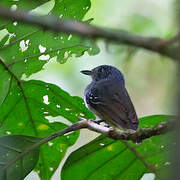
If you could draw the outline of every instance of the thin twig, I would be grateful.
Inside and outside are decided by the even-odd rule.
[[[115,30],[106,28],[102,28],[77,21],[68,19],[61,19],[57,17],[48,15],[49,16],[40,16],[32,15],[31,13],[19,11],[12,11],[6,8],[4,8],[0,7],[0,17],[6,18],[15,21],[13,20],[19,21],[24,23],[36,25],[46,30],[50,30],[55,32],[68,33],[78,34],[78,35],[86,37],[95,39],[98,38],[103,38],[110,41],[117,43],[124,44],[132,46],[139,47],[159,53],[162,55],[165,55],[175,59],[180,59],[180,44],[175,42],[176,38],[178,35],[166,40],[156,37],[147,37],[133,34],[127,31],[123,30]],[[173,39],[173,44],[172,42]]]

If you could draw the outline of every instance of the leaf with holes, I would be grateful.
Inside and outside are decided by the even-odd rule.
[[[41,70],[44,64],[48,62],[51,57],[57,56],[57,61],[64,64],[68,58],[74,54],[77,56],[81,56],[86,50],[91,55],[98,53],[99,50],[94,43],[90,41],[71,34],[56,34],[44,31],[36,27],[17,22],[6,21],[1,19],[0,22],[0,29],[7,29],[8,33],[1,38],[0,45],[0,115],[0,135],[14,134],[29,135],[39,137],[46,136],[58,130],[63,129],[69,125],[77,121],[78,117],[95,118],[94,116],[85,106],[82,99],[78,97],[73,97],[58,87],[54,85],[38,81],[33,81],[21,82],[20,79],[23,74],[30,75]],[[48,7],[52,6],[45,14],[51,13],[57,16],[81,20],[90,8],[90,0],[81,0],[77,2],[70,0],[58,0],[47,2],[47,0],[39,1],[35,1],[23,0],[19,1],[1,0],[0,5],[9,6],[12,11],[21,9],[31,11],[31,13],[38,12],[36,8],[40,5]],[[67,148],[74,144],[79,135],[79,132],[74,132],[70,134],[53,140],[40,148],[40,157],[36,169],[42,179],[48,179],[52,176],[66,152]],[[41,4],[46,2],[48,4]]]
[[[51,57],[57,57],[57,61],[61,63],[65,63],[67,59],[73,55],[82,56],[86,50],[91,55],[98,54],[99,50],[95,44],[91,41],[72,34],[55,34],[50,32],[44,31],[34,26],[27,25],[19,22],[15,22],[5,21],[8,23],[2,22],[0,23],[0,27],[6,28],[8,30],[9,42],[8,44],[3,41],[0,48],[0,55],[4,61],[16,75],[16,76],[21,77],[23,73],[29,76],[32,74],[41,70],[44,64],[48,62]],[[47,7],[51,6],[51,9],[45,11],[45,14],[51,13],[62,18],[69,18],[78,20],[82,20],[85,15],[90,8],[91,5],[90,0],[79,0],[78,2],[73,0],[55,0],[53,5],[53,1],[47,2]],[[25,0],[19,1],[1,0],[0,5],[8,5],[12,10],[27,9],[32,13],[36,13],[33,9],[42,3],[47,1],[33,1]]]
[[[167,178],[167,171],[170,167],[169,157],[170,145],[167,141],[170,140],[170,133],[165,135],[153,137],[145,140],[140,144],[134,144],[126,142],[120,141],[116,141],[106,137],[100,136],[91,142],[72,153],[68,158],[63,167],[62,172],[62,180],[68,180],[72,179],[85,180],[104,179],[108,180],[117,179],[139,180],[146,173],[153,173],[157,179],[163,179],[163,180]],[[171,116],[160,115],[156,115],[152,116],[148,116],[140,119],[140,127],[151,126],[157,124],[163,121],[166,121],[174,117]]]
[[[78,97],[73,97],[55,85],[36,80],[26,81],[22,82],[18,81],[19,86],[13,76],[8,92],[9,92],[0,108],[0,135],[14,134],[29,135],[29,136],[42,137],[49,135],[52,133],[65,128],[69,125],[77,121],[79,117],[83,117],[88,119],[95,118],[93,114],[86,108],[82,99]],[[49,179],[57,168],[60,162],[64,156],[66,152],[67,148],[74,144],[77,139],[79,135],[78,131],[69,134],[55,139],[44,145],[40,149],[40,156],[36,170],[41,178],[42,179]]]
[[[39,149],[35,149],[31,151],[28,151],[28,153],[21,157],[17,158],[18,156],[30,147],[35,143],[39,141],[39,138],[36,138],[28,136],[12,135],[14,136],[5,136],[0,138],[0,179],[2,180],[6,180],[6,179],[10,180],[19,179],[24,179],[27,174],[34,168],[38,160],[39,153]]]

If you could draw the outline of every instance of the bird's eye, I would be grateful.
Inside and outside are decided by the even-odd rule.
[[[103,67],[102,69],[101,67],[99,70],[99,73],[103,73],[104,71]]]

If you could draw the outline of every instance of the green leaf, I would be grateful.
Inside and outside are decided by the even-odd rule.
[[[72,55],[79,56],[83,55],[86,50],[91,55],[97,54],[99,51],[98,47],[91,41],[72,34],[68,34],[60,33],[62,34],[57,34],[50,32],[44,31],[36,27],[17,22],[11,22],[7,21],[5,28],[12,34],[9,37],[9,44],[5,45],[0,48],[0,56],[2,57],[6,64],[8,64],[13,72],[20,78],[24,72],[28,76],[41,70],[44,65],[53,57],[57,57],[57,61],[61,63],[65,63],[69,57],[72,57]],[[54,5],[52,8],[51,13],[64,18],[69,18],[78,20],[82,20],[85,15],[89,9],[91,5],[89,0],[80,0],[77,2],[73,0],[61,0],[63,1],[56,0]],[[39,1],[33,1],[33,4],[30,0],[17,1],[13,1],[7,0],[3,0],[0,4],[7,4],[11,7],[17,5],[17,9],[22,9],[28,7],[29,11],[36,7],[40,4]]]
[[[9,35],[7,34],[1,39],[0,44],[0,48],[3,47],[8,40],[9,39]]]
[[[134,144],[126,142],[111,139],[101,135],[97,138],[91,142],[72,153],[68,158],[63,167],[62,172],[62,180],[76,179],[81,180],[87,180],[102,179],[106,180],[119,179],[138,180],[142,177],[144,173],[154,173],[157,179],[162,176],[162,179],[166,179],[163,177],[165,171],[170,168],[169,157],[168,155],[170,150],[169,143],[167,142],[170,137],[170,133],[165,135],[160,136],[152,137],[143,141],[142,144]],[[158,115],[153,116],[148,116],[140,119],[140,127],[151,126],[157,124],[160,122],[169,120],[174,116]]]
[[[94,42],[70,34],[56,34],[42,30],[36,27],[18,22],[13,22],[0,19],[0,29],[6,29],[10,32],[1,39],[0,46],[0,115],[0,136],[12,134],[28,135],[38,137],[43,137],[62,129],[77,121],[78,117],[91,118],[95,118],[93,114],[86,108],[82,99],[78,97],[73,97],[55,85],[39,81],[35,81],[19,82],[23,74],[29,76],[34,73],[40,71],[49,60],[51,58],[56,56],[59,63],[65,63],[67,59],[73,55],[80,56],[86,51],[91,55],[97,54],[99,50]],[[40,147],[40,154],[38,163],[35,169],[38,173],[41,179],[48,179],[52,176],[66,152],[67,148],[74,144],[79,136],[79,132],[78,131],[53,140],[50,142]],[[43,14],[47,14],[51,13],[58,16],[73,19],[82,20],[89,9],[91,5],[89,0],[81,0],[77,2],[70,0],[56,0],[50,2],[53,8]],[[33,11],[40,5],[44,6],[44,3],[48,0],[38,1],[20,0],[22,1],[0,0],[0,5],[11,7],[13,9]],[[85,22],[88,23],[92,20],[90,19]]]
[[[146,116],[139,119],[139,128],[151,128],[156,125],[162,122],[163,122],[167,121],[171,119],[175,119],[176,117],[172,115],[149,115],[151,116]]]
[[[0,82],[1,80],[0,85],[0,105],[3,103],[7,96],[9,92],[9,90],[11,86],[12,80],[11,76],[8,72],[8,70],[7,72],[1,64],[0,65]]]
[[[95,118],[93,114],[86,108],[82,99],[78,97],[73,97],[55,85],[35,80],[21,82],[21,86],[17,86],[17,81],[13,78],[11,83],[12,83],[8,94],[0,108],[0,135],[2,136],[6,134],[17,134],[34,136],[39,137],[43,137],[49,135],[54,132],[65,128],[69,125],[77,121],[78,121],[78,117],[83,117],[88,119]],[[49,179],[57,168],[60,162],[64,156],[66,152],[67,148],[74,144],[77,139],[79,135],[79,131],[77,131],[70,134],[53,140],[47,144],[43,145],[40,149],[40,156],[36,171],[38,171],[41,178],[44,179]],[[63,117],[68,120],[60,118]]]
[[[35,142],[39,141],[39,138],[36,138],[28,136],[12,135],[14,136],[5,136],[0,138],[0,179],[2,180],[6,180],[24,179],[27,174],[34,168],[38,160],[39,153],[39,149],[35,149],[31,151],[22,157],[16,160],[17,156],[25,150],[32,146]]]

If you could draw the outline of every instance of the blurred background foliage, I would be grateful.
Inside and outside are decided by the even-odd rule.
[[[118,68],[124,73],[126,80],[126,86],[134,104],[139,117],[146,115],[157,114],[172,114],[176,111],[172,108],[172,103],[174,98],[175,86],[175,77],[176,65],[173,61],[154,53],[141,49],[119,45],[117,45],[99,40],[98,44],[100,48],[100,53],[95,56],[90,56],[86,53],[81,57],[75,57],[69,58],[65,64],[58,64],[55,57],[44,66],[44,70],[30,76],[28,79],[37,79],[58,85],[73,96],[78,96],[83,97],[83,92],[86,85],[91,82],[89,78],[80,74],[80,71],[84,69],[90,69],[103,64],[113,65]],[[173,36],[176,32],[175,19],[173,12],[173,1],[171,0],[123,0],[105,0],[91,0],[91,7],[84,19],[85,20],[94,17],[92,24],[104,27],[129,30],[128,31],[142,35],[156,36],[166,38]],[[97,134],[93,132],[87,132],[87,130],[81,130],[81,136],[74,146],[70,148],[65,158],[74,150],[86,143],[95,137]],[[42,14],[53,6],[53,0],[41,9],[36,10],[37,12]],[[32,173],[25,179],[34,179],[39,178]],[[56,179],[64,161],[63,161],[54,177]],[[22,78],[26,79],[26,75]]]
[[[83,91],[85,87],[91,80],[79,73],[80,70],[85,69],[89,69],[102,64],[106,64],[113,65],[120,69],[124,73],[126,80],[126,85],[135,105],[138,115],[141,116],[150,114],[173,113],[173,109],[171,109],[171,105],[174,89],[174,78],[175,66],[174,62],[165,57],[159,55],[145,50],[119,45],[111,44],[110,42],[98,41],[98,44],[101,50],[99,54],[95,56],[90,56],[86,53],[81,57],[77,58],[69,58],[65,64],[58,64],[54,58],[44,66],[45,70],[33,75],[28,79],[39,79],[48,82],[55,83],[73,95],[83,96]],[[92,0],[92,4],[90,9],[84,19],[85,21],[91,17],[95,18],[91,23],[102,27],[107,27],[119,29],[123,29],[142,35],[156,36],[164,38],[170,37],[175,34],[176,30],[173,13],[173,0],[162,1],[164,0],[157,1],[153,0],[136,0],[132,1],[128,0],[124,0],[120,1],[116,0],[112,1]]]

